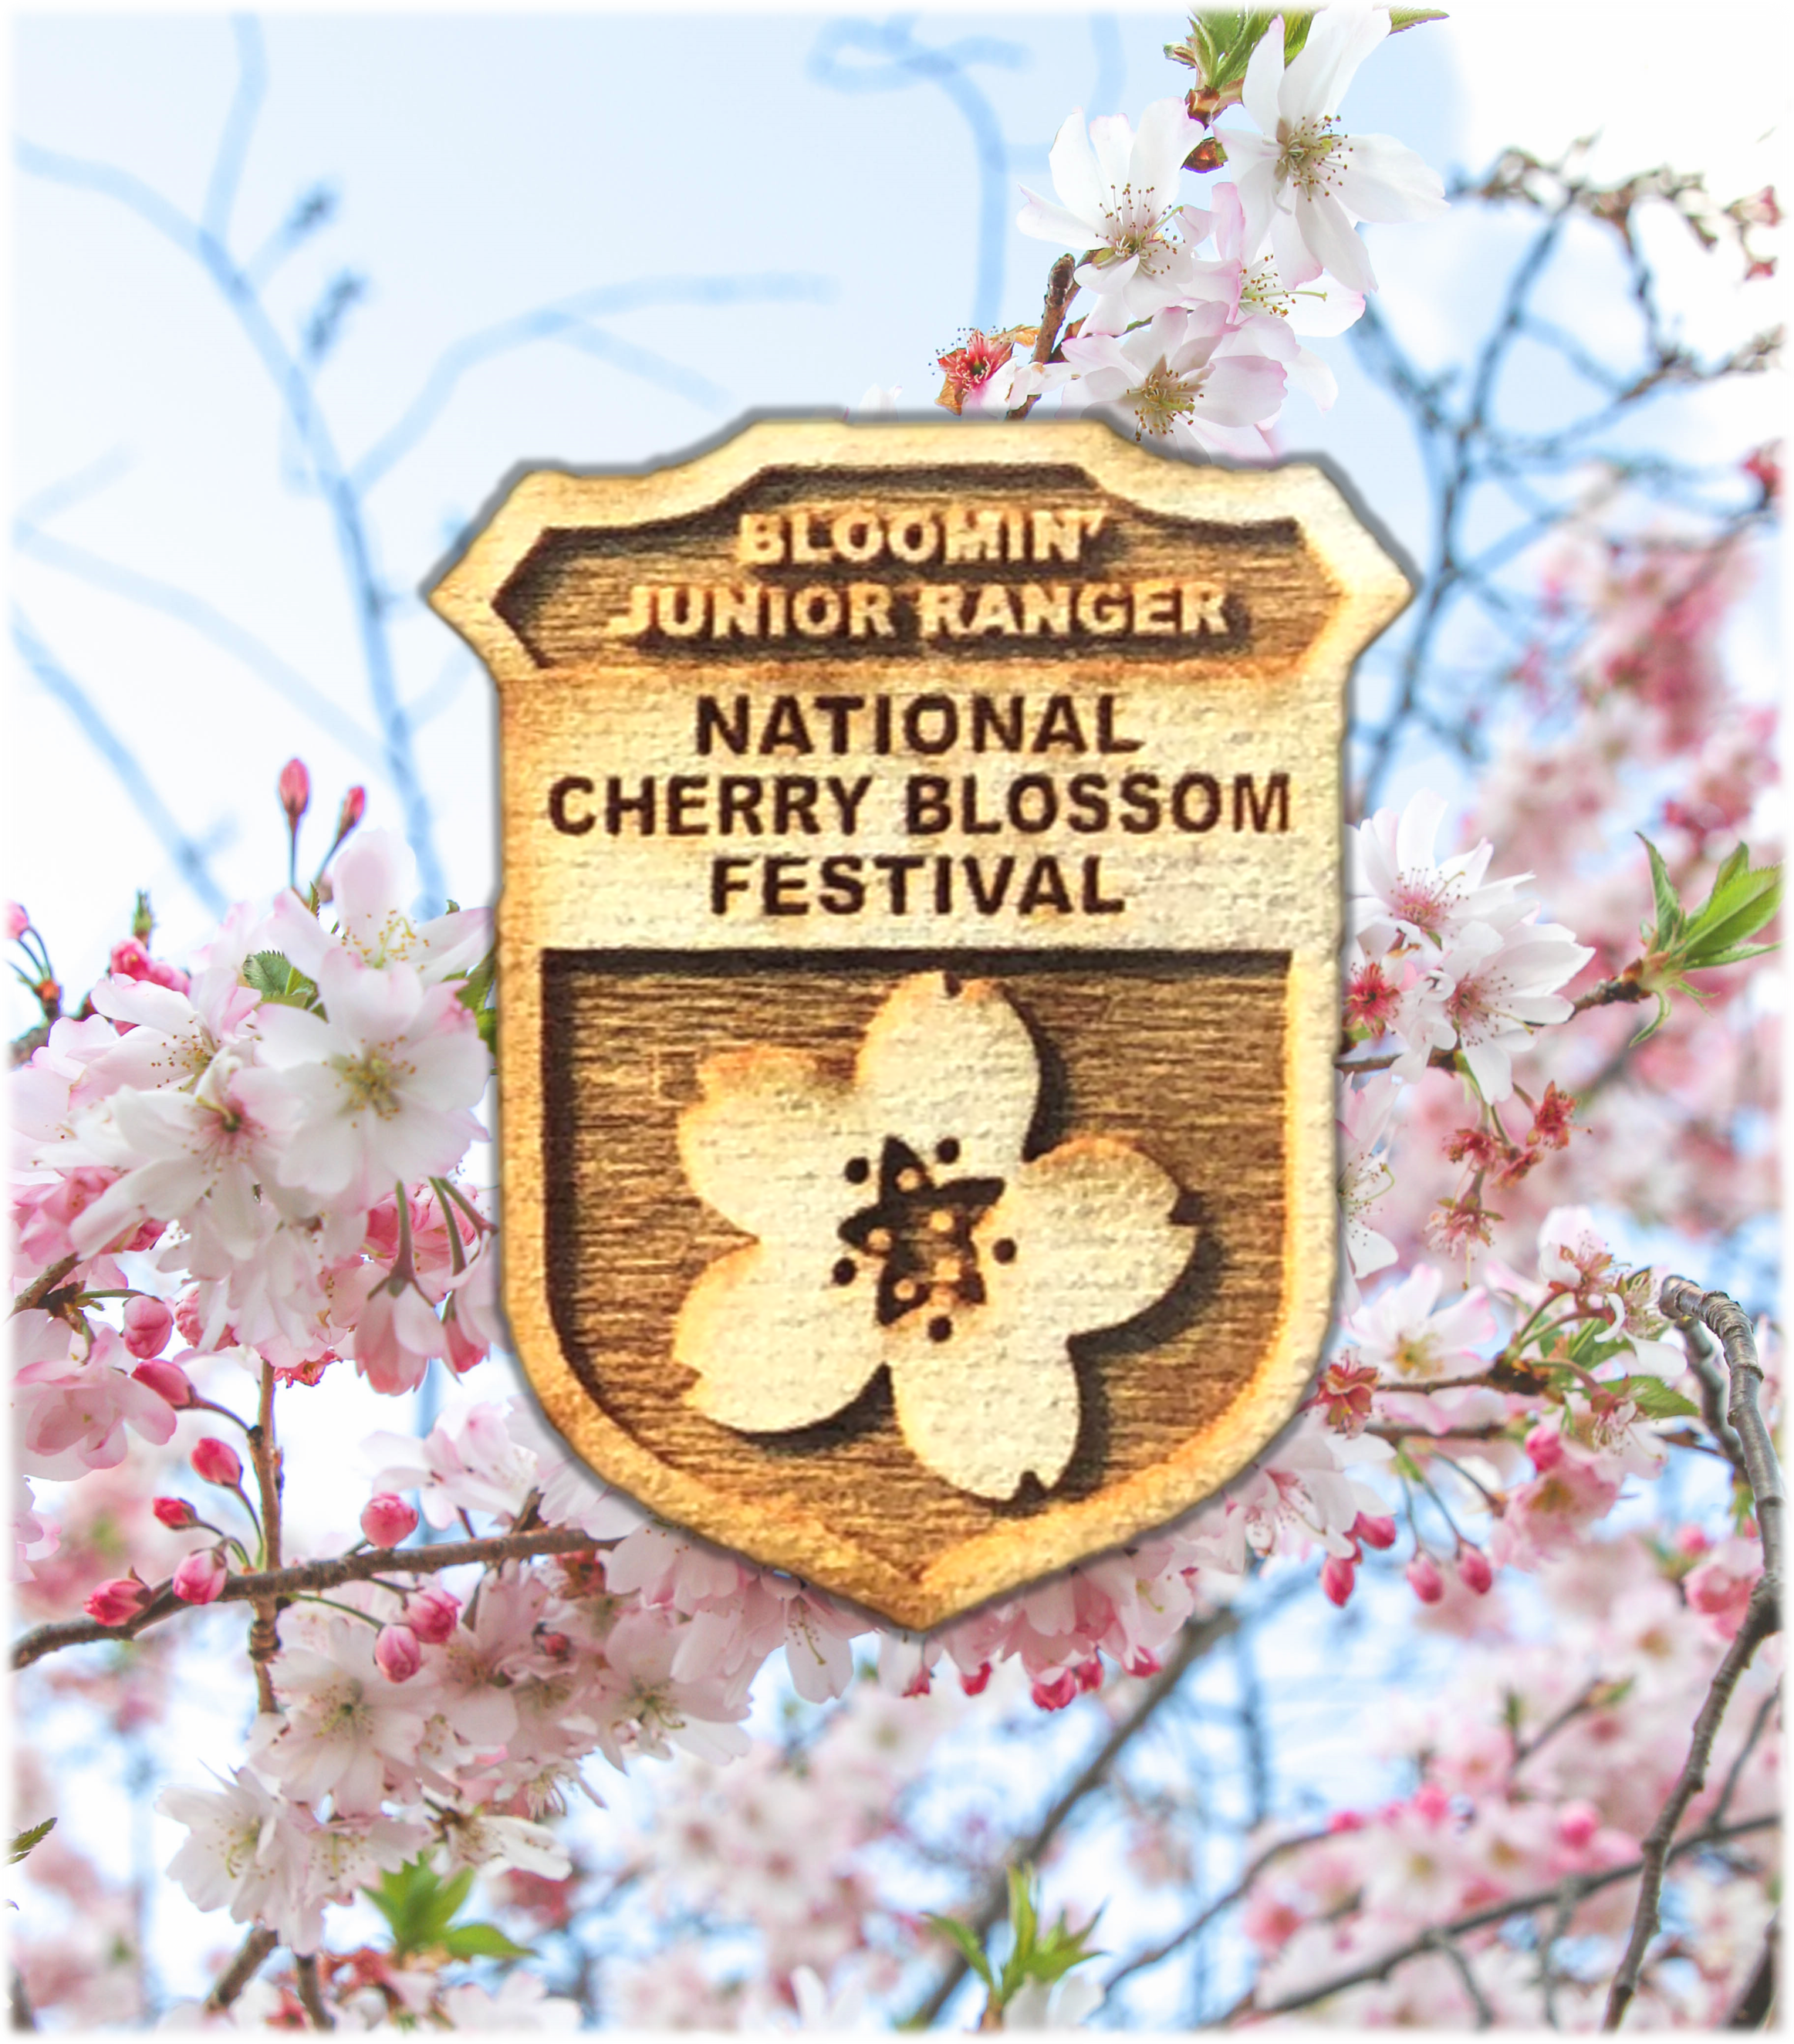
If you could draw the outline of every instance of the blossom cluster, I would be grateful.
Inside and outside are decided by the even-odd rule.
[[[1141,440],[1194,452],[1263,459],[1286,396],[1298,390],[1327,409],[1338,395],[1334,372],[1303,340],[1339,334],[1360,317],[1377,280],[1356,223],[1425,219],[1444,210],[1442,180],[1412,152],[1388,136],[1350,135],[1339,126],[1338,106],[1357,70],[1391,32],[1391,10],[1365,0],[1340,0],[1314,17],[1301,48],[1286,63],[1283,17],[1260,34],[1238,94],[1252,127],[1220,129],[1201,88],[1147,106],[1136,128],[1124,115],[1068,116],[1051,149],[1051,199],[1028,190],[1017,226],[1077,256],[1062,339],[1039,327],[976,332],[939,359],[947,380],[939,401],[955,411],[1003,414],[1050,397],[1063,413],[1101,408],[1117,413]],[[1185,196],[1185,175],[1202,180],[1203,202]]]

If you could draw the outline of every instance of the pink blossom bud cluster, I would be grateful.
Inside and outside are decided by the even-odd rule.
[[[1637,1864],[1641,1842],[1668,1795],[1724,1643],[1724,1626],[1677,1591],[1677,1570],[1646,1539],[1635,1534],[1569,1548],[1539,1576],[1552,1623],[1549,1641],[1521,1641],[1485,1608],[1445,1691],[1398,1704],[1383,1738],[1388,1752],[1420,1771],[1419,1789],[1377,1810],[1338,1812],[1325,1836],[1277,1858],[1254,1885],[1241,1920],[1262,1961],[1255,1999],[1266,2008],[1354,1971],[1365,1958],[1401,1947],[1427,1930],[1510,1897],[1551,1893],[1569,1878]],[[1722,2024],[1754,1958],[1773,1908],[1774,1831],[1768,1827],[1719,1862],[1696,1856],[1669,1865],[1669,1907],[1688,1927],[1692,1967],[1647,1969],[1635,2019],[1656,2027]],[[1456,1941],[1486,2008],[1479,2011],[1458,1967],[1423,1954],[1380,1981],[1349,1987],[1294,2019],[1360,2030],[1398,2023],[1445,2031],[1485,2022],[1530,2031],[1546,2021],[1539,1954],[1494,1923]],[[1586,1896],[1561,1925],[1552,2019],[1563,2028],[1599,2028],[1608,1984],[1631,1921],[1636,1883],[1622,1881]],[[1781,1806],[1777,1741],[1750,1730],[1775,1673],[1758,1666],[1721,1730],[1707,1780],[1682,1827],[1697,1834],[1735,1766],[1727,1821],[1772,1815]],[[1707,1552],[1706,1536],[1691,1528],[1690,1554]],[[1550,1911],[1526,1919],[1546,1928]]]

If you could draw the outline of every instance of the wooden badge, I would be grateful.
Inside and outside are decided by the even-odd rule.
[[[919,1629],[1170,1520],[1234,1475],[1294,1413],[1324,1337],[1335,1275],[1334,1108],[1344,690],[1352,659],[1408,601],[1408,582],[1316,467],[1236,473],[1157,458],[1095,423],[760,423],[688,464],[649,475],[525,476],[432,597],[490,667],[501,697],[501,1122],[507,1308],[516,1347],[549,1418],[594,1470],[667,1520]]]

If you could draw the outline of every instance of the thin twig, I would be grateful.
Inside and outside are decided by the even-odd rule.
[[[1645,1869],[1642,1858],[1597,1873],[1568,1876],[1565,1883],[1485,1906],[1442,1926],[1436,1926],[1377,1959],[1270,2004],[1258,2006],[1248,1999],[1243,2008],[1261,2019],[1304,2009],[1353,1987],[1384,1979],[1399,1965],[1432,1949],[1432,1940],[1438,1936],[1458,1937],[1559,1903],[1567,1881],[1580,1882],[1585,1896],[1638,1875]],[[1724,1827],[1708,1828],[1680,1841],[1670,1849],[1668,1857],[1673,1858],[1742,1836],[1779,1826],[1780,1816],[1772,1813]]]
[[[1727,2016],[1723,2027],[1730,2029],[1767,2028],[1774,2009],[1779,1942],[1779,1911],[1771,1918],[1765,1929],[1763,1945],[1750,1976]]]
[[[4,1944],[0,1944],[0,1992],[6,1996],[6,2008],[0,2010],[0,2035],[6,2038],[6,2044],[38,2044],[43,2033],[36,2026],[36,2015],[31,2007],[31,1996],[25,1991],[25,1977]]]
[[[276,1946],[279,1939],[273,1931],[259,1923],[252,1927],[234,1958],[208,1994],[204,2007],[208,2013],[219,2013],[229,2009]]]
[[[335,2019],[323,2000],[320,1984],[317,1954],[295,1955],[294,1964],[298,1996],[313,2029],[322,2031],[333,2030],[336,2027]]]
[[[1077,259],[1069,253],[1061,256],[1051,267],[1040,322],[1031,359],[1035,365],[1044,365],[1051,359],[1074,288]],[[1026,418],[1036,404],[1039,394],[1033,394],[1008,412],[1011,420]]]
[[[1763,1696],[1744,1742],[1733,1761],[1708,1821],[1712,1823],[1723,1823],[1744,1771],[1780,1696],[1779,1685]]]
[[[1476,2012],[1475,2027],[1481,2031],[1493,2027],[1495,2019],[1494,2012],[1476,1981],[1467,1958],[1454,1939],[1442,1930],[1430,1933],[1428,1941],[1433,1950],[1446,1958],[1456,1972]]]
[[[475,1562],[488,1566],[605,1546],[576,1527],[555,1527],[523,1534],[509,1534],[417,1548],[375,1550],[293,1566],[277,1572],[229,1575],[216,1602],[285,1600],[306,1592],[325,1589],[346,1582],[369,1580],[385,1572],[419,1576]],[[21,1636],[12,1649],[14,1669],[29,1666],[48,1653],[75,1645],[129,1638],[182,1610],[207,1608],[183,1604],[163,1585],[144,1609],[121,1625],[107,1626],[90,1619],[56,1622],[39,1627]]]
[[[1111,1976],[1105,1987],[1109,1992],[1131,1975],[1158,1965],[1197,1935],[1220,1915],[1243,1898],[1265,1869],[1286,1853],[1334,1835],[1323,1829],[1285,1838],[1266,1848],[1246,1868],[1231,1888],[1205,1907],[1165,1941],[1127,1961]]]
[[[1101,1746],[1059,1796],[1035,1831],[1014,1849],[1008,1864],[1035,1864],[1074,1811],[1101,1785],[1115,1762],[1175,1692],[1193,1664],[1239,1624],[1237,1615],[1227,1610],[1185,1627],[1175,1650],[1129,1713],[1115,1726]],[[901,2027],[920,2029],[932,2025],[970,1969],[964,1956],[956,1951],[939,1981]],[[1007,1904],[1006,1869],[991,1881],[975,1908],[962,1919],[979,1941],[1001,1919]]]
[[[1766,1575],[1753,1591],[1743,1623],[1715,1673],[1688,1742],[1688,1756],[1642,1846],[1638,1902],[1633,1910],[1633,1931],[1612,1984],[1595,2044],[1613,2044],[1637,1990],[1646,1950],[1657,1933],[1657,1905],[1663,1891],[1663,1865],[1682,1815],[1706,1781],[1706,1769],[1727,1704],[1754,1653],[1780,1623]]]

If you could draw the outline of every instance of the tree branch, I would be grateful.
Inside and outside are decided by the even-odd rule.
[[[1691,1735],[1688,1754],[1675,1784],[1643,1842],[1640,1892],[1626,1950],[1611,1987],[1602,2023],[1603,2030],[1617,2030],[1635,1992],[1646,1952],[1658,1930],[1663,1873],[1675,1830],[1688,1806],[1704,1785],[1712,1746],[1736,1685],[1761,1641],[1780,1628],[1779,1587],[1766,1571],[1753,1590],[1745,1619],[1715,1674]]]
[[[228,1576],[217,1601],[284,1602],[306,1592],[325,1590],[349,1581],[369,1581],[388,1572],[419,1577],[475,1562],[488,1566],[604,1546],[577,1527],[558,1527],[414,1548],[372,1550],[275,1571]],[[122,1625],[107,1626],[91,1619],[56,1622],[38,1627],[20,1638],[13,1648],[13,1666],[21,1669],[52,1652],[75,1645],[127,1639],[182,1610],[209,1608],[183,1604],[166,1585],[159,1587],[148,1605]]]
[[[324,2001],[321,1988],[317,1954],[294,1955],[297,1994],[313,2030],[332,2031],[337,2024]]]
[[[1642,1858],[1592,1874],[1575,1874],[1553,1887],[1486,1906],[1442,1926],[1435,1926],[1379,1958],[1272,2004],[1260,2006],[1248,2000],[1240,2012],[1265,2019],[1301,2010],[1352,1987],[1384,1979],[1400,1964],[1432,1950],[1437,1938],[1460,1936],[1558,1903],[1569,1883],[1578,1884],[1584,1896],[1638,1876],[1645,1867]],[[1667,1857],[1671,1858],[1780,1825],[1780,1814],[1769,1814],[1694,1834],[1672,1847]]]
[[[1245,1896],[1262,1872],[1277,1859],[1294,1849],[1326,1839],[1333,1834],[1323,1829],[1281,1839],[1265,1849],[1247,1866],[1233,1888],[1205,1907],[1168,1938],[1127,1961],[1112,1975],[1105,1985],[1109,1992],[1130,1976],[1160,1963],[1200,1933],[1214,1919]]]
[[[252,1926],[235,1958],[210,1991],[203,2006],[209,2013],[219,2013],[229,2009],[279,1942],[275,1931],[259,1923]]]
[[[31,1996],[25,1991],[25,1977],[5,1946],[0,1946],[0,1992],[6,1996],[6,2008],[0,2010],[0,2035],[6,2038],[6,2044],[38,2044],[43,2033],[36,2026],[36,2014],[31,2006]]]
[[[1193,1664],[1239,1624],[1236,1615],[1228,1610],[1185,1627],[1173,1656],[1152,1679],[1133,1709],[1112,1728],[1107,1739],[1054,1804],[1035,1830],[1010,1855],[1010,1864],[1035,1864],[1078,1807],[1101,1785],[1112,1765],[1174,1692]],[[964,1956],[955,1952],[941,1979],[901,2027],[923,2029],[934,2023],[970,1969]],[[962,1919],[980,1941],[1005,1914],[1008,1894],[1006,1870],[992,1881],[974,1911]]]

